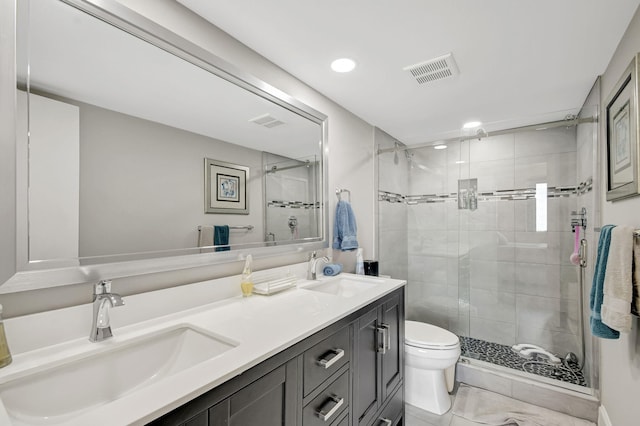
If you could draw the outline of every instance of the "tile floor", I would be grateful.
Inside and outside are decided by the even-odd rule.
[[[451,410],[443,415],[439,416],[420,409],[406,403],[405,408],[405,425],[408,426],[487,426],[483,423],[477,423],[452,414]],[[456,383],[456,387],[451,397],[452,401],[452,405],[455,400],[458,383]]]

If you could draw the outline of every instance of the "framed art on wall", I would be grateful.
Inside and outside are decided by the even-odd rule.
[[[614,88],[606,103],[606,121],[607,131],[606,135],[607,145],[607,201],[614,201],[640,194],[639,181],[638,177],[640,137],[638,132],[640,117],[638,113],[638,70],[639,53],[633,59]]]
[[[205,213],[245,214],[249,214],[249,203],[247,191],[247,183],[249,179],[249,167],[229,163],[205,158]]]

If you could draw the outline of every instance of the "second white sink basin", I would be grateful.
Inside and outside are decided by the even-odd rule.
[[[352,297],[362,292],[374,289],[379,283],[385,281],[370,277],[365,278],[355,277],[348,277],[340,276],[340,277],[304,286],[303,289],[325,293],[347,298]]]
[[[14,423],[20,425],[52,425],[67,421],[93,408],[110,402],[190,367],[220,355],[236,346],[234,342],[202,332],[188,326],[180,326],[148,334],[140,338],[114,345],[82,358],[69,361],[9,382],[0,386],[0,397]]]

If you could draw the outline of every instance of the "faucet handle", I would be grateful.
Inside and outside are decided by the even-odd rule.
[[[108,280],[101,280],[99,283],[95,284],[94,289],[94,295],[104,294],[112,292],[111,291],[111,285],[112,281]]]

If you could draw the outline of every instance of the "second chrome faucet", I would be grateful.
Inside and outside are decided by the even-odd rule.
[[[317,263],[322,261],[329,264],[330,260],[326,255],[317,259],[317,255],[315,251],[313,251],[309,259],[307,275],[307,280],[317,280]]]
[[[90,342],[98,342],[113,336],[110,325],[109,312],[110,308],[125,305],[121,296],[115,293],[111,293],[111,281],[103,280],[94,286],[93,305],[93,315],[92,326],[89,338]]]

